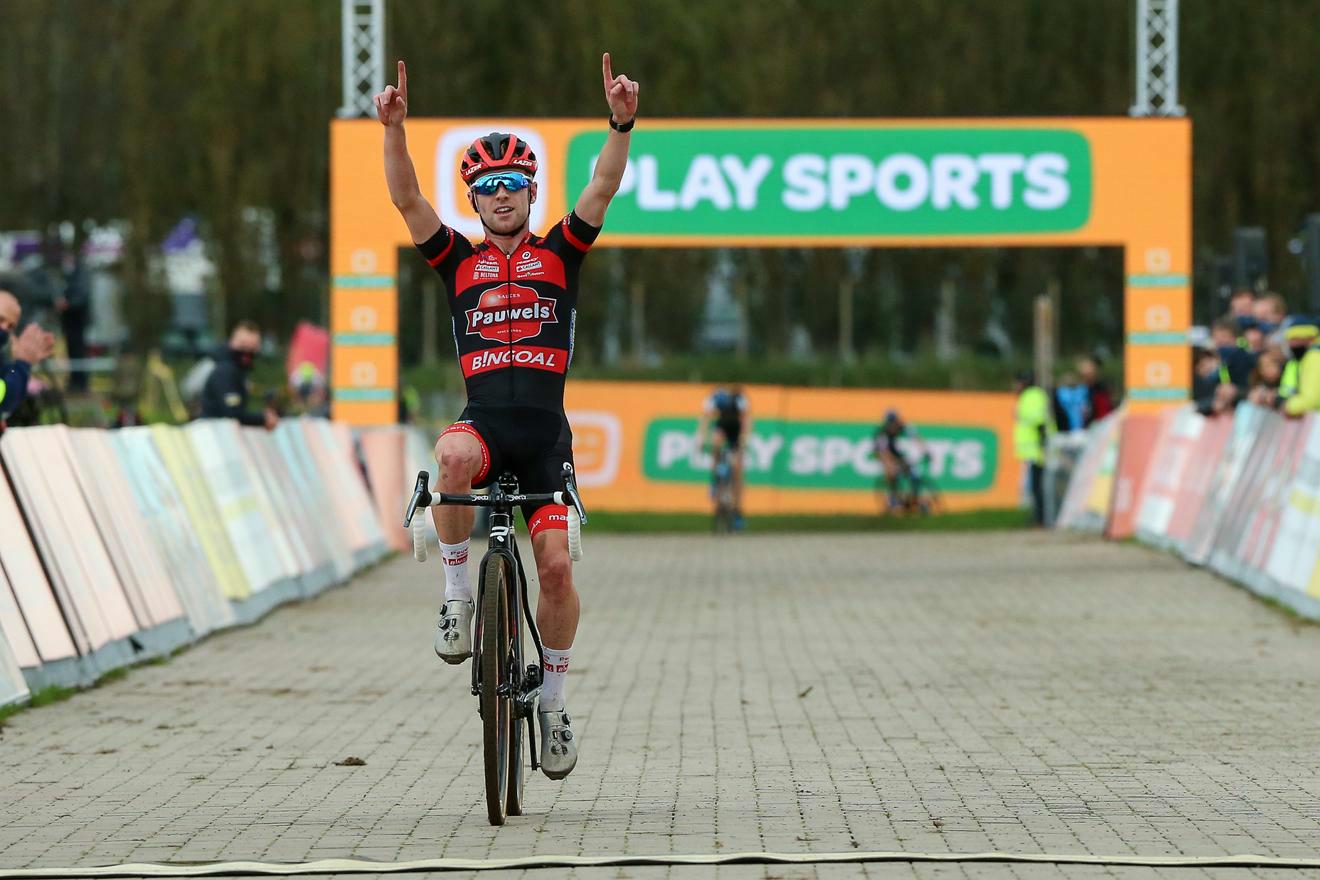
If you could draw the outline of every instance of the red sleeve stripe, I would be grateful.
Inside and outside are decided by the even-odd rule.
[[[581,241],[571,230],[569,218],[566,217],[562,223],[563,232],[567,241],[577,249],[585,253],[589,251],[590,245]]]
[[[451,230],[448,242],[445,247],[436,257],[427,259],[429,266],[436,267],[441,263],[452,248],[454,243],[454,237],[455,233]]]

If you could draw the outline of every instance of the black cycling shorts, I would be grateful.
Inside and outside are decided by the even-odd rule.
[[[573,462],[571,429],[564,413],[538,408],[514,406],[501,407],[468,405],[457,421],[441,434],[468,433],[477,439],[482,448],[483,466],[473,482],[474,490],[491,485],[504,473],[511,472],[517,477],[520,493],[539,494],[560,491],[564,489],[563,464]],[[565,506],[547,503],[521,505],[531,537],[546,529],[567,529],[567,511]]]
[[[723,435],[730,449],[735,452],[739,452],[742,428],[741,424],[718,422],[716,427]]]

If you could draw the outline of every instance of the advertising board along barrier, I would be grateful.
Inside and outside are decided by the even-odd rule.
[[[1144,413],[1129,413],[1124,416],[1120,430],[1118,457],[1110,512],[1104,535],[1111,539],[1122,539],[1134,535],[1137,516],[1149,474],[1151,460],[1154,449],[1158,443],[1162,422],[1158,414]]]
[[[1104,456],[1109,448],[1114,432],[1120,429],[1126,411],[1119,409],[1093,423],[1086,431],[1087,437],[1085,447],[1073,467],[1055,524],[1060,528],[1099,532],[1105,527],[1105,520],[1089,511],[1089,504]]]
[[[316,468],[316,462],[307,445],[305,432],[299,420],[283,419],[271,435],[282,464],[282,470],[292,482],[291,514],[315,533],[327,555],[333,572],[333,582],[342,582],[356,570],[350,537],[345,522],[341,517],[327,515],[335,509],[325,483]]]
[[[1012,457],[1013,398],[1011,394],[834,389],[744,385],[750,427],[743,437],[744,509],[749,514],[876,514],[884,502],[884,472],[874,453],[874,435],[887,409],[896,409],[918,435],[901,443],[913,461],[940,487],[947,510],[1016,506],[1018,464]],[[683,383],[570,382],[566,393],[566,408],[573,433],[577,477],[589,510],[710,513],[711,454],[699,435],[699,423],[712,386]]]
[[[0,707],[24,701],[29,697],[29,690],[17,659],[8,642],[4,630],[0,627]]]
[[[1216,420],[1228,424],[1227,438],[1216,466],[1211,471],[1203,501],[1198,508],[1193,529],[1184,548],[1184,557],[1193,564],[1202,565],[1207,562],[1214,544],[1219,538],[1222,523],[1230,511],[1230,499],[1237,490],[1241,477],[1249,461],[1261,451],[1256,449],[1265,410],[1249,405],[1242,405],[1236,408],[1231,418],[1220,417]]]
[[[76,682],[80,679],[79,654],[57,602],[36,550],[31,541],[24,518],[7,480],[0,479],[0,534],[3,538],[3,550],[0,554],[0,625],[21,668],[26,671],[44,669],[50,678],[35,685]],[[0,437],[0,449],[5,441]]]
[[[147,431],[183,504],[189,527],[197,537],[207,559],[207,565],[218,582],[239,623],[251,622],[259,615],[245,605],[254,593],[247,574],[240,564],[225,528],[221,514],[209,490],[199,476],[202,466],[196,461],[192,446],[181,430],[160,425],[148,427],[123,429],[130,432]]]
[[[1207,564],[1220,574],[1248,585],[1258,592],[1271,594],[1274,588],[1266,571],[1270,550],[1277,538],[1279,521],[1287,501],[1287,492],[1294,480],[1304,437],[1302,420],[1283,418],[1274,412],[1260,411],[1256,443],[1248,457],[1234,492],[1226,503],[1226,510],[1219,531],[1211,547]]]
[[[277,525],[263,508],[253,485],[251,469],[243,457],[237,423],[232,420],[204,420],[191,423],[182,430],[194,450],[194,458],[201,465],[197,475],[213,499],[234,554],[245,573],[253,593],[240,614],[259,618],[275,606],[301,596],[300,585],[291,570],[290,554]]]
[[[331,531],[321,526],[324,518],[305,506],[293,476],[287,467],[271,432],[259,428],[243,428],[239,433],[253,471],[254,484],[271,518],[283,534],[293,555],[293,569],[299,582],[302,595],[310,596],[318,594],[339,580],[330,546]]]
[[[1267,573],[1281,588],[1279,597],[1308,615],[1320,618],[1320,580],[1317,576],[1317,565],[1320,561],[1320,420],[1312,415],[1307,417],[1303,431],[1304,439],[1294,480],[1287,493],[1287,501],[1267,567]]]
[[[66,456],[67,427],[47,426],[10,429],[4,433],[0,449],[19,501],[31,525],[34,544],[49,576],[52,589],[80,653],[77,674],[93,678],[107,670],[135,661],[144,648],[138,623]]]
[[[124,471],[115,454],[107,432],[91,429],[71,429],[63,432],[67,465],[76,477],[95,527],[99,532],[139,627],[138,641],[151,653],[164,653],[190,641],[193,634],[165,566],[140,517]]]
[[[113,431],[110,438],[118,458],[126,473],[138,511],[167,568],[170,581],[187,614],[193,634],[198,637],[235,623],[235,613],[211,567],[207,554],[191,524],[188,512],[153,439],[149,428],[132,428]]]
[[[1150,473],[1138,513],[1136,529],[1138,538],[1161,548],[1171,547],[1168,532],[1176,504],[1179,487],[1185,480],[1195,445],[1204,427],[1204,418],[1188,407],[1168,410],[1160,416],[1166,423],[1160,434],[1160,442],[1153,456]]]

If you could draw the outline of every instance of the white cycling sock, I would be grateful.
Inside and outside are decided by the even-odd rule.
[[[562,711],[565,706],[564,690],[566,675],[569,663],[571,648],[555,649],[543,645],[544,665],[543,663],[544,675],[539,707],[541,711]]]
[[[445,599],[472,601],[472,594],[468,576],[469,539],[456,544],[439,543],[445,575]]]

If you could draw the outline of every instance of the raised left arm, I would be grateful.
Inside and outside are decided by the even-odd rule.
[[[627,163],[631,133],[611,127],[604,146],[599,154],[592,179],[581,193],[575,207],[575,213],[585,222],[596,227],[602,226],[608,205],[618,189]],[[602,60],[602,70],[606,98],[613,123],[622,128],[631,129],[637,111],[639,84],[622,75],[614,76],[609,53],[605,53]]]

